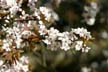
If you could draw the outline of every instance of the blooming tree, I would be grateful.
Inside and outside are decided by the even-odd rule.
[[[0,49],[1,56],[0,59],[0,72],[29,72],[31,67],[31,65],[29,61],[29,56],[25,55],[26,51],[27,50],[31,52],[34,52],[32,51],[39,48],[35,45],[39,43],[44,47],[41,48],[45,48],[48,49],[52,51],[61,50],[65,51],[72,50],[80,51],[84,52],[88,52],[90,48],[90,47],[87,46],[87,42],[92,39],[91,33],[86,30],[88,29],[82,28],[75,28],[77,29],[72,28],[71,31],[69,31],[61,32],[53,27],[50,27],[52,23],[60,19],[59,18],[58,16],[51,8],[43,6],[37,7],[37,0],[0,0],[0,9],[1,7],[0,14],[0,22],[1,20],[0,27]]]

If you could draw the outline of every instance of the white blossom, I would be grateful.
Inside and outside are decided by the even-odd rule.
[[[29,67],[28,63],[29,65],[28,58],[29,57],[22,56],[19,60],[18,62],[16,59],[16,63],[12,64],[9,68],[7,65],[1,65],[0,68],[0,72],[28,72],[29,71]],[[6,68],[1,68],[4,67]]]
[[[2,66],[4,62],[2,61],[4,60],[0,60],[0,66]]]
[[[56,29],[55,30],[52,26],[49,30],[46,30],[46,33],[48,34],[44,34],[42,35],[46,38],[42,40],[46,45],[47,43],[47,47],[50,49],[53,48],[57,49],[55,48],[57,44],[58,46],[56,47],[66,51],[71,49],[72,48],[76,48],[74,49],[78,51],[82,50],[82,52],[89,52],[87,51],[91,48],[87,47],[86,46],[83,41],[84,40],[78,41],[76,40],[80,39],[74,34],[76,34],[83,38],[88,40],[92,38],[90,34],[91,33],[87,31],[87,30],[83,28],[71,29],[73,30],[69,32],[65,32],[61,33]],[[44,25],[41,26],[44,26],[45,30],[46,29]]]
[[[91,39],[92,38],[90,34],[91,33],[87,31],[87,29],[82,28],[78,28],[76,29],[72,29],[72,31],[76,34],[77,34],[81,37],[88,38],[86,39]]]
[[[45,17],[45,21],[46,20],[50,22],[54,22],[54,21],[59,19],[58,15],[54,12],[53,11],[52,9],[45,7],[40,7],[39,9]]]
[[[89,18],[91,19],[87,19],[87,24],[92,26],[92,24],[93,26],[95,22],[95,18]]]
[[[31,10],[35,10],[35,5],[38,0],[28,0],[28,6],[29,6]]]
[[[108,38],[108,34],[107,31],[102,31],[100,34],[100,35],[102,38],[107,39]]]
[[[45,25],[41,24],[39,26],[39,31],[40,35],[45,35],[47,33],[47,29],[46,29]]]
[[[83,41],[77,41],[75,47],[76,50],[78,51],[82,49],[83,47]]]
[[[15,5],[13,6],[9,9],[9,10],[11,14],[17,14],[15,13],[19,10],[19,6]]]
[[[12,42],[5,39],[3,40],[3,44],[2,48],[6,51],[11,51],[10,47],[11,43]]]
[[[88,47],[84,47],[86,48],[82,48],[82,52],[87,52],[85,53],[90,52],[88,51],[92,48]]]
[[[82,67],[81,70],[81,72],[91,72],[91,69],[87,67]]]
[[[52,26],[52,29],[51,27],[49,31],[48,29],[49,38],[54,39],[56,39],[59,32],[56,28],[55,30]]]
[[[28,39],[31,34],[31,31],[25,30],[21,33],[22,38],[27,39]]]
[[[16,4],[16,0],[5,0],[7,5],[10,6],[12,6]]]
[[[100,8],[97,2],[92,2],[88,3],[91,4],[89,6],[87,5],[84,6],[84,9],[83,16],[86,23],[91,26],[94,25],[95,21],[95,18],[97,14],[98,13]]]

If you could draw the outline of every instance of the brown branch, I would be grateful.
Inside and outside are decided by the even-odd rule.
[[[16,19],[11,18],[9,19],[5,18],[1,18],[0,20],[12,20],[18,22],[18,21],[21,22],[27,21],[31,21],[34,20],[32,21],[39,20],[36,16],[28,16],[24,19],[20,18],[14,18]]]

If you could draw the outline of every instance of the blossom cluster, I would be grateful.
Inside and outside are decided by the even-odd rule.
[[[92,37],[90,33],[90,31],[89,33],[86,29],[82,28],[72,29],[69,33],[68,31],[64,32],[60,33],[62,32],[59,32],[59,30],[55,29],[52,27],[48,30],[49,29],[46,29],[44,25],[40,25],[39,31],[40,35],[41,35],[46,38],[42,40],[45,44],[47,44],[48,49],[54,50],[61,49],[65,50],[65,51],[69,50],[73,48],[75,48],[75,50],[80,51],[81,50],[83,52],[89,52],[87,51],[91,48],[89,47],[87,47],[85,41],[87,41],[91,39],[92,39]]]
[[[22,56],[23,57],[19,58],[20,59],[11,65],[12,66],[7,65],[3,65],[4,61],[3,63],[3,60],[0,60],[0,72],[28,72],[29,71],[29,67],[28,63],[29,65],[28,57]]]
[[[26,0],[0,0],[0,6],[2,9],[3,13],[0,13],[0,20],[3,21],[3,24],[1,24],[1,28],[0,33],[1,31],[0,42],[0,52],[2,55],[0,61],[0,71],[3,72],[28,72],[29,70],[29,59],[23,56],[21,57],[22,54],[20,53],[24,52],[25,48],[31,51],[32,51],[32,49],[36,48],[36,45],[34,45],[38,42],[44,42],[46,45],[48,49],[55,50],[61,49],[65,51],[72,49],[73,49],[84,52],[88,52],[88,51],[90,48],[86,46],[86,42],[93,38],[92,37],[90,33],[86,29],[82,28],[72,29],[69,33],[68,31],[60,33],[59,30],[52,28],[54,27],[49,28],[52,23],[54,23],[54,21],[59,20],[59,18],[57,14],[51,9],[46,7],[41,7],[37,8],[36,5],[37,0],[27,0],[27,4],[26,6],[29,7],[30,11],[29,13],[24,10],[22,6],[22,5]]]
[[[0,5],[1,9],[0,11],[3,11],[1,12],[0,13],[0,20],[3,21],[3,25],[1,22],[1,28],[0,32],[2,32],[1,36],[0,37],[0,52],[2,55],[1,54],[0,65],[0,72],[26,72],[30,71],[29,68],[29,61],[27,57],[23,56],[21,56],[21,53],[24,52],[24,47],[29,48],[31,45],[32,47],[32,42],[38,41],[36,40],[38,39],[36,34],[35,33],[31,31],[33,27],[31,21],[28,21],[28,19],[34,20],[34,18],[33,17],[29,17],[30,15],[25,12],[26,11],[22,9],[22,3],[24,3],[24,0],[0,0]],[[32,7],[35,6],[31,4],[36,4],[34,3],[38,0],[29,0],[28,3],[28,7]]]
[[[93,1],[89,2],[86,6],[85,4],[84,9],[83,15],[85,22],[89,25],[94,25],[95,21],[95,18],[97,14],[98,13],[100,8],[99,9],[99,5],[98,2]]]

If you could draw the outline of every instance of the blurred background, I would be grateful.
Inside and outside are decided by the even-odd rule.
[[[70,31],[72,27],[73,28],[83,27],[90,31],[94,39],[88,44],[91,48],[91,50],[87,53],[83,53],[79,51],[69,50],[70,51],[56,50],[58,51],[45,50],[44,52],[39,50],[35,50],[37,51],[33,53],[35,54],[29,54],[27,55],[31,57],[31,63],[33,71],[34,72],[108,72],[108,0],[38,0],[37,5],[37,7],[41,6],[45,6],[50,8],[54,10],[58,15],[59,16],[59,20],[53,23],[50,27],[54,27],[60,31],[61,32],[66,31]],[[26,5],[26,0],[24,0],[23,6]],[[39,46],[41,45],[37,45],[37,47]],[[27,8],[24,9],[27,10]]]
[[[51,52],[46,52],[49,54],[46,54],[47,62],[47,71],[45,72],[108,72],[108,0],[41,0],[40,3],[40,5],[43,5],[51,8],[57,13],[59,17],[59,21],[52,25],[53,26],[58,29],[62,32],[71,30],[71,28],[83,27],[88,29],[91,33],[94,38],[94,40],[89,44],[91,48],[91,50],[87,53],[83,53],[74,51],[70,51],[64,52],[65,51]],[[37,69],[39,70],[41,70],[42,69]],[[37,70],[35,71],[39,72]],[[44,72],[44,70],[42,71]]]

